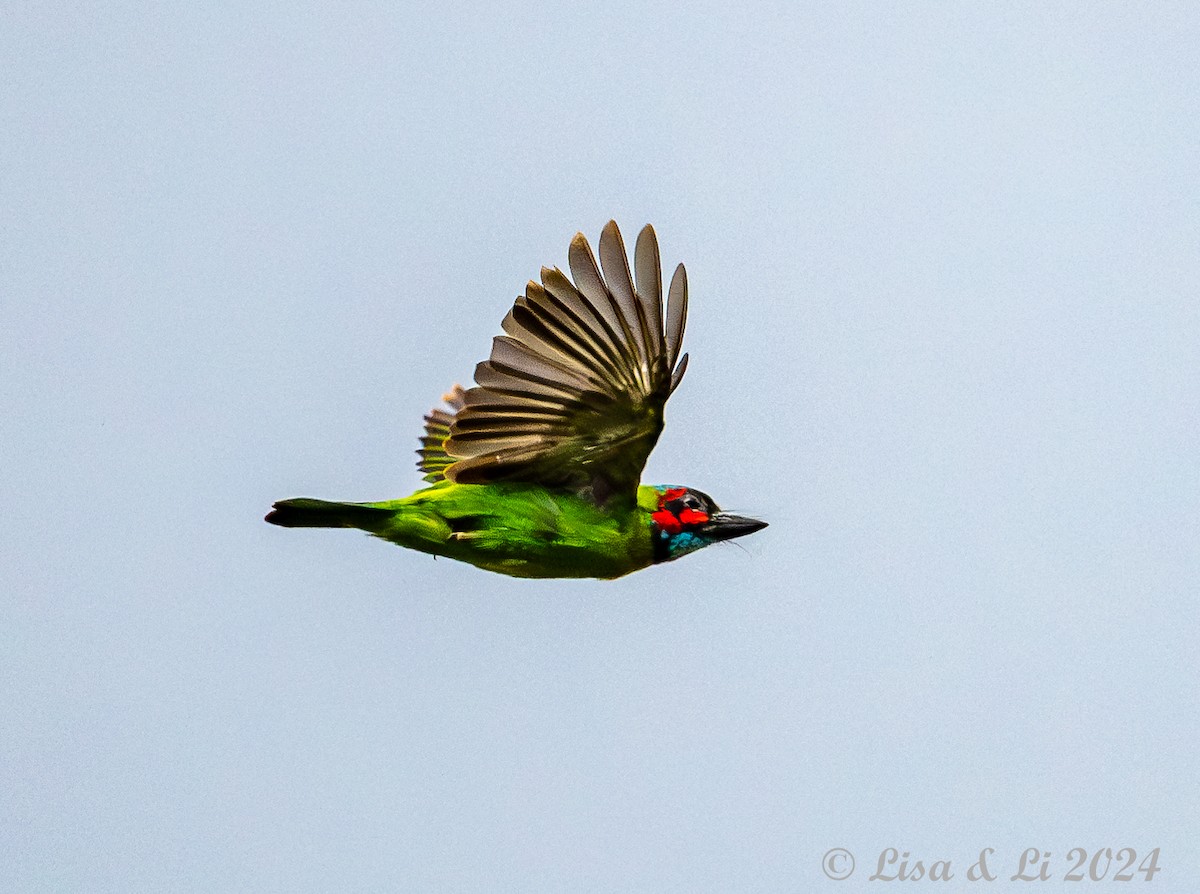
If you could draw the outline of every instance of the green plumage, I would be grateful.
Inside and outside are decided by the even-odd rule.
[[[574,283],[557,269],[542,268],[541,283],[531,282],[501,324],[506,334],[495,338],[490,358],[475,369],[476,386],[466,391],[457,386],[443,398],[452,412],[435,408],[426,417],[418,466],[431,486],[403,499],[376,503],[340,503],[304,498],[278,501],[265,520],[284,527],[357,528],[399,545],[516,577],[616,577],[761,528],[766,523],[723,513],[708,496],[688,488],[639,485],[640,473],[663,428],[665,403],[685,372],[688,356],[679,354],[687,315],[687,278],[682,264],[674,272],[664,313],[658,243],[652,227],[646,226],[637,239],[634,282],[618,228],[610,221],[599,240],[599,265],[582,233],[573,238],[568,254]]]
[[[362,529],[377,537],[408,548],[470,563],[484,569],[518,577],[540,578],[571,577],[615,578],[647,566],[653,562],[651,507],[657,506],[657,491],[652,487],[641,488],[642,505],[629,512],[612,513],[574,495],[523,484],[460,485],[443,480],[404,499],[366,504],[352,504],[303,499],[280,501],[267,520],[287,527],[345,527]]]

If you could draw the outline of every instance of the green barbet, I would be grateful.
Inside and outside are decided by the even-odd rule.
[[[687,275],[681,263],[672,277],[664,318],[659,250],[654,229],[648,225],[639,234],[634,255],[635,287],[618,227],[610,221],[599,238],[599,266],[584,235],[577,233],[568,250],[573,282],[558,269],[542,268],[540,284],[531,281],[503,322],[489,359],[475,368],[476,388],[456,387],[443,398],[453,412],[436,409],[427,414],[418,465],[431,485],[403,499],[372,503],[344,503],[302,498],[277,501],[265,520],[286,527],[358,528],[396,544],[512,576],[533,578],[584,577],[612,579],[766,527],[766,522],[722,512],[709,496],[688,487],[639,484],[640,474],[663,428],[665,402],[683,377],[688,357],[679,353],[687,314]]]

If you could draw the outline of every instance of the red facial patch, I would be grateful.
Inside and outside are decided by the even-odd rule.
[[[706,512],[690,508],[682,508],[677,515],[666,507],[670,504],[683,500],[688,494],[687,488],[681,487],[669,488],[662,492],[659,498],[659,509],[652,514],[652,519],[659,529],[673,535],[681,533],[685,526],[697,526],[710,522],[710,516]]]
[[[662,530],[672,535],[680,533],[682,529],[682,525],[679,519],[668,510],[661,510],[652,514],[652,518],[655,524]]]
[[[683,498],[687,494],[687,489],[682,487],[670,488],[662,493],[659,498],[659,504],[660,508],[669,502]]]

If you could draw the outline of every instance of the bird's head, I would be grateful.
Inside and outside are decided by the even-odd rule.
[[[758,531],[767,526],[767,522],[722,512],[712,499],[702,492],[681,486],[655,485],[648,489],[651,499],[644,504],[651,512],[654,559],[656,563],[672,560],[716,542],[728,540]]]

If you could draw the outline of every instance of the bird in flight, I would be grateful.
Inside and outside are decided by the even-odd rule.
[[[599,266],[584,234],[576,234],[567,253],[573,281],[557,268],[542,268],[540,284],[531,281],[503,321],[489,358],[475,368],[475,388],[454,387],[443,399],[450,410],[434,409],[426,417],[418,465],[430,485],[403,499],[369,503],[349,503],[300,498],[277,501],[265,521],[285,527],[357,528],[395,544],[508,575],[529,578],[614,578],[765,528],[767,522],[722,512],[710,496],[686,486],[640,484],[640,474],[663,428],[665,403],[683,378],[688,356],[679,354],[687,315],[687,277],[682,263],[673,272],[664,314],[661,267],[656,233],[648,224],[637,238],[632,277],[619,227],[610,220],[599,238]]]

